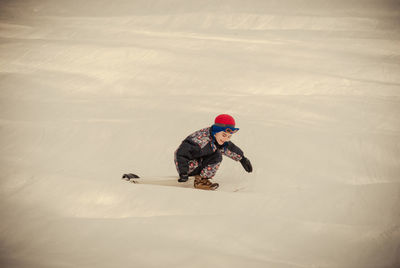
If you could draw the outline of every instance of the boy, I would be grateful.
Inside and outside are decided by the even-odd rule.
[[[186,138],[175,152],[174,160],[179,176],[178,182],[186,182],[189,176],[195,176],[194,187],[199,189],[210,190],[215,190],[220,184],[209,181],[215,176],[222,160],[222,154],[231,158],[236,161],[240,161],[244,169],[248,172],[252,172],[252,166],[250,161],[244,155],[242,150],[230,141],[233,134],[237,132],[240,128],[235,128],[235,121],[233,117],[227,114],[221,114],[216,117],[213,125],[195,132]]]

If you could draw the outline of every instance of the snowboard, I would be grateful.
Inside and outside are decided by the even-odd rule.
[[[187,180],[189,181],[183,182],[178,182],[178,178],[174,176],[158,177],[150,177],[140,178],[138,175],[130,173],[128,174],[123,174],[122,179],[135,184],[151,185],[168,186],[173,187],[190,188],[194,188],[193,183],[194,185],[194,180],[192,179]]]
[[[189,177],[188,181],[184,182],[178,182],[178,178],[176,176],[158,177],[149,177],[141,178],[137,175],[132,173],[127,173],[129,174],[123,174],[122,179],[135,184],[153,185],[166,186],[175,187],[188,188],[197,189],[195,188],[194,187],[194,177]],[[219,187],[218,186],[213,189],[211,190],[215,190]]]

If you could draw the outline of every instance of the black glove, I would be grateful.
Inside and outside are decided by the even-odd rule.
[[[186,182],[187,181],[189,176],[185,174],[180,174],[180,179],[179,177],[178,182]]]
[[[240,162],[245,170],[250,173],[253,170],[250,160],[245,157],[243,157],[240,161]]]

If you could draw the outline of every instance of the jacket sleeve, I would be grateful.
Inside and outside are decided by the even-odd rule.
[[[177,154],[176,156],[178,165],[179,173],[180,174],[187,175],[189,170],[189,161],[194,159],[198,157],[201,149],[199,145],[188,140],[184,140],[177,150]]]
[[[225,147],[223,152],[225,156],[227,156],[236,161],[240,161],[244,156],[244,154],[242,150],[232,142],[230,140]]]

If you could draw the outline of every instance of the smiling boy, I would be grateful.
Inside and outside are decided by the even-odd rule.
[[[227,156],[236,161],[240,161],[244,169],[248,172],[252,172],[252,166],[250,160],[245,157],[242,150],[230,141],[233,134],[237,132],[240,128],[235,128],[235,121],[233,117],[227,114],[221,114],[216,117],[213,125],[195,132],[186,138],[175,152],[174,160],[179,176],[179,182],[186,182],[189,176],[195,176],[194,187],[206,190],[215,190],[220,185],[210,181],[215,175],[222,161],[222,155]]]

